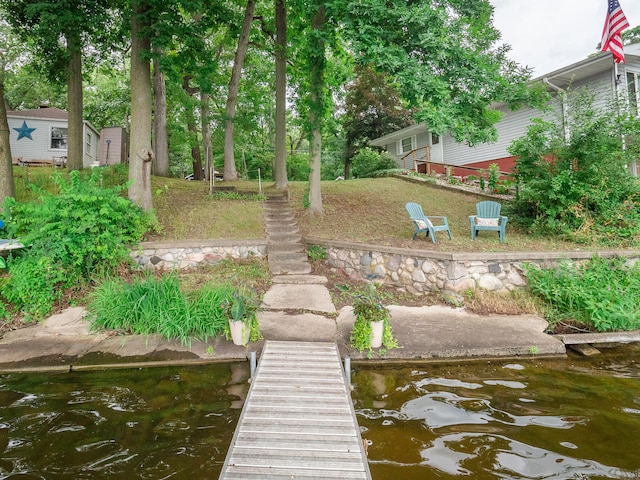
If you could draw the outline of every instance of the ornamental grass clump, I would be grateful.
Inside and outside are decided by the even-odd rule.
[[[205,341],[224,332],[228,323],[225,307],[235,290],[230,284],[206,284],[193,292],[185,293],[180,289],[178,277],[174,273],[157,278],[149,274],[128,283],[120,279],[104,279],[90,295],[88,308],[92,329],[97,330],[105,329],[117,331],[126,334],[159,334],[168,339],[178,339],[184,344],[189,344],[193,339]]]

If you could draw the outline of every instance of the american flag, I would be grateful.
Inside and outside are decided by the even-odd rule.
[[[616,62],[624,62],[624,54],[621,34],[622,30],[628,28],[629,24],[621,8],[618,0],[608,0],[608,10],[603,30],[601,44],[601,51],[611,51]]]

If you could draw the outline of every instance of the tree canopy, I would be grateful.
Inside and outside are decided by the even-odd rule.
[[[283,58],[287,63],[287,109],[286,124],[298,152],[307,147],[313,153],[311,173],[318,176],[328,148],[345,148],[339,156],[346,162],[370,138],[414,122],[425,121],[436,134],[451,133],[456,139],[473,144],[495,139],[494,125],[502,114],[490,107],[493,101],[514,106],[539,100],[526,85],[531,72],[506,58],[509,47],[500,43],[500,34],[493,26],[493,8],[488,0],[349,0],[343,3],[308,0],[277,2],[278,8],[286,10],[286,44],[276,36],[275,2],[256,1],[254,12],[245,2],[190,0],[148,2],[137,0],[143,8],[139,33],[149,40],[138,46],[144,59],[155,59],[155,69],[165,74],[167,103],[166,128],[168,135],[172,173],[185,174],[187,164],[200,176],[202,152],[212,152],[213,162],[221,167],[225,130],[233,129],[233,148],[237,172],[255,176],[258,168],[264,173],[273,171],[277,126],[286,121],[275,117],[276,54],[286,45]],[[133,0],[84,0],[77,2],[32,2],[28,0],[0,0],[7,7],[9,20],[50,79],[67,78],[67,88],[73,85],[69,72],[81,68],[82,87],[60,107],[70,108],[72,97],[82,105],[85,117],[98,127],[118,125],[128,128],[131,118],[128,91],[136,96],[153,87],[145,82],[142,89],[131,88],[128,69],[139,59],[130,59],[132,39],[129,25]],[[16,102],[28,79],[23,68],[8,83],[7,100]],[[242,70],[236,60],[240,34],[247,35]],[[62,103],[56,92],[46,93],[41,82],[29,92],[39,91],[51,101]],[[252,27],[241,32],[242,17],[248,10]],[[233,115],[228,103],[229,92],[238,97]],[[80,51],[84,64],[70,63],[76,51]],[[302,127],[302,137],[294,130]],[[286,187],[286,177],[278,181]]]

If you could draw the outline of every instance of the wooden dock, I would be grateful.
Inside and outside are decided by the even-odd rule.
[[[334,343],[288,342],[268,341],[265,345],[220,476],[220,480],[251,479],[371,479],[366,456],[337,347]]]

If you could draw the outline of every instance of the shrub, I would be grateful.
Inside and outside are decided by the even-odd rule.
[[[614,105],[602,110],[594,107],[593,96],[584,90],[568,95],[566,99],[569,114],[565,124],[560,118],[556,123],[536,119],[529,128],[525,136],[513,142],[509,150],[510,154],[519,156],[515,169],[516,178],[520,186],[517,197],[511,206],[511,215],[514,221],[530,228],[532,232],[556,234],[578,242],[597,242],[603,244],[634,245],[640,237],[640,213],[638,209],[640,194],[637,181],[628,172],[626,165],[639,157],[640,140],[636,133],[640,128],[640,120],[632,115],[623,113]]]
[[[308,258],[312,261],[319,261],[326,260],[327,254],[326,248],[320,245],[311,245],[307,248],[307,252]]]
[[[640,296],[640,262],[636,262],[633,266],[628,265],[625,259],[620,257],[609,259],[593,256],[589,262],[582,266],[567,262],[561,263],[557,269],[544,270],[528,265],[526,270],[529,288],[546,303],[546,310],[550,320],[555,321],[571,319],[598,331],[632,330],[640,328],[640,305],[637,301]]]
[[[376,172],[383,170],[397,169],[397,167],[392,157],[386,152],[379,153],[371,148],[366,147],[358,151],[358,153],[352,158],[352,167],[351,172],[354,177],[361,178],[374,177]]]
[[[19,203],[10,198],[5,206],[11,214],[8,230],[11,238],[19,238],[22,243],[29,246],[21,255],[8,261],[9,281],[0,288],[0,295],[26,313],[39,317],[48,314],[56,300],[60,298],[66,288],[81,285],[97,274],[112,272],[129,256],[130,245],[138,242],[151,223],[151,218],[131,202],[119,194],[126,186],[102,187],[102,172],[94,168],[89,176],[76,171],[70,172],[68,180],[56,173],[53,178],[60,194],[56,195],[41,191],[40,201]]]

